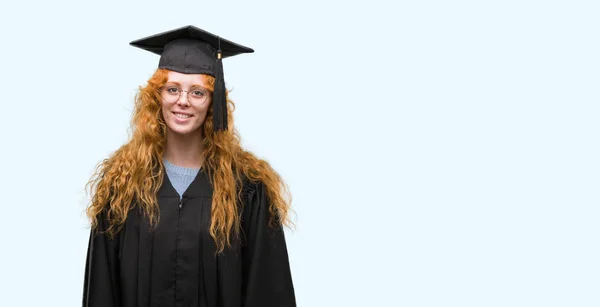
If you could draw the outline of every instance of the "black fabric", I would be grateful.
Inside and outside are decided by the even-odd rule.
[[[215,256],[216,246],[209,234],[212,190],[207,174],[202,169],[185,192],[180,206],[179,196],[165,175],[164,182],[158,193],[160,220],[155,230],[151,231],[148,223],[139,211],[131,210],[124,226],[113,239],[95,230],[90,235],[86,267],[83,298],[83,307],[113,307],[172,306],[241,307],[296,306],[295,297],[284,234],[282,226],[269,227],[269,205],[264,184],[247,182],[242,188],[242,224],[243,236],[231,247]],[[108,224],[103,216],[98,230],[105,230]]]
[[[215,77],[216,71],[216,59],[215,50],[209,45],[201,41],[187,38],[183,38],[174,40],[166,44],[163,52],[160,58],[158,67],[187,74],[207,74]]]
[[[223,74],[222,59],[218,59],[216,65],[214,89],[213,99],[213,107],[214,125],[213,130],[217,131],[226,130],[228,125],[227,110],[227,103],[225,95],[226,88],[225,87]]]

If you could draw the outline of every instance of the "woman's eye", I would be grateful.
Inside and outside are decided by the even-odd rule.
[[[175,94],[179,92],[179,89],[176,87],[170,87],[166,89],[168,90],[167,91],[172,94]]]
[[[193,92],[192,90],[192,95],[199,97],[204,97],[206,95],[204,91],[200,90],[194,90]]]

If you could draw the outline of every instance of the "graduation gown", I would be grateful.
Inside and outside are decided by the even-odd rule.
[[[244,183],[241,200],[243,204],[241,240],[215,256],[216,246],[208,231],[210,224],[212,188],[205,171],[201,169],[180,200],[180,196],[171,184],[165,172],[163,184],[158,192],[160,220],[153,232],[140,210],[131,210],[122,229],[112,238],[93,229],[90,234],[85,270],[83,301],[83,307],[241,307],[296,306],[286,245],[282,227],[269,227],[269,206],[264,183]],[[105,230],[109,225],[102,214],[99,220],[99,230]]]

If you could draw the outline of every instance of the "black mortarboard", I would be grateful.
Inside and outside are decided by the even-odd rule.
[[[214,130],[227,130],[227,110],[222,62],[223,58],[243,53],[251,53],[255,50],[230,41],[191,25],[153,35],[130,42],[130,45],[161,55],[158,67],[186,74],[207,74],[213,76],[215,80],[213,99]]]

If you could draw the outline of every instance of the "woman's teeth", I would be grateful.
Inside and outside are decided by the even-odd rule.
[[[176,117],[184,119],[187,118],[191,117],[191,115],[187,115],[179,113],[174,113]]]

